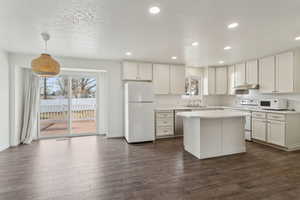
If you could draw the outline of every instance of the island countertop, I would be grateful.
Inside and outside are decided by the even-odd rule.
[[[229,118],[238,117],[242,117],[250,115],[250,113],[238,111],[226,110],[207,110],[205,111],[201,111],[185,112],[181,112],[177,113],[177,115],[182,117],[189,118]]]

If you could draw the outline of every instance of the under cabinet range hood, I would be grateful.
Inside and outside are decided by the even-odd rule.
[[[235,92],[235,94],[249,94],[249,90],[252,89],[259,89],[259,85],[257,84],[246,84],[242,85],[239,85],[235,87],[234,86]]]

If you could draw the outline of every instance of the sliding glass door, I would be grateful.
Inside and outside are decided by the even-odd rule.
[[[39,137],[52,137],[69,136],[93,134],[97,134],[97,80],[96,76],[60,75],[60,76],[48,78],[41,78],[40,83],[40,94],[39,131]]]
[[[71,80],[72,95],[71,96],[71,133],[75,134],[96,133],[96,107],[97,109],[96,100],[96,90],[97,82],[96,78],[92,77],[72,77]]]

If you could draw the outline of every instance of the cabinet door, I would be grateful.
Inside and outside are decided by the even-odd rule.
[[[235,88],[235,78],[234,65],[230,66],[228,68],[228,94],[230,95],[234,95],[235,93],[234,86]]]
[[[170,92],[170,65],[156,64],[153,66],[153,72],[154,72],[153,76],[154,92],[156,94],[169,94]]]
[[[171,93],[174,94],[184,94],[185,92],[185,66],[179,65],[172,65],[174,66],[170,66],[170,85]]]
[[[243,63],[235,65],[235,78],[236,78],[235,82],[236,86],[243,85],[246,83],[246,67],[245,63]]]
[[[210,68],[206,68],[204,72],[203,83],[203,94],[206,95],[214,95],[215,93],[215,68],[209,67]]]
[[[246,80],[247,84],[258,84],[258,61],[256,60],[252,61],[248,61],[246,64]]]
[[[253,118],[252,121],[252,138],[263,141],[266,141],[266,138],[267,124],[265,120],[257,119]]]
[[[152,64],[150,63],[140,63],[139,66],[139,71],[138,69],[139,75],[139,79],[142,80],[148,81],[152,81],[152,73],[153,69],[152,68]]]
[[[275,92],[275,58],[274,56],[270,56],[262,59],[260,59],[259,64],[260,65],[259,70],[259,76],[260,92],[263,93],[270,93]]]
[[[285,122],[273,121],[269,121],[268,124],[268,129],[267,142],[278,145],[283,146],[285,146]]]
[[[276,56],[276,91],[279,92],[286,93],[293,92],[294,87],[293,82],[294,84],[294,60],[294,56],[293,52],[288,52]]]
[[[130,62],[124,62],[123,65],[123,80],[137,80],[138,78],[138,63]]]
[[[227,93],[227,68],[225,67],[219,67],[217,68],[216,69],[216,94],[223,95]]]

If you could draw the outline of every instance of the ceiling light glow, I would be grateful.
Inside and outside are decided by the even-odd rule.
[[[219,60],[219,64],[224,64],[225,62],[221,60],[220,62]]]
[[[176,60],[178,58],[176,56],[172,56],[171,59]]]
[[[223,48],[225,49],[223,50],[229,50],[233,48],[231,46],[227,46]]]
[[[160,8],[156,6],[151,7],[149,8],[149,12],[154,15],[161,13],[160,12]]]
[[[227,26],[229,28],[227,29],[232,29],[238,27],[240,25],[236,22],[235,22],[233,23],[232,23]]]
[[[131,52],[127,52],[125,53],[127,56],[131,56],[133,54]]]
[[[299,36],[295,38],[296,41],[300,40],[300,36]]]
[[[193,41],[192,46],[198,46],[200,44],[198,42],[194,42]]]

